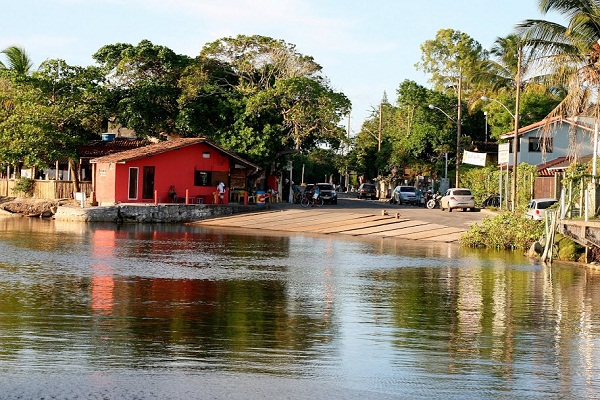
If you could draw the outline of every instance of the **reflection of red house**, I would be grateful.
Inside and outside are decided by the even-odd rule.
[[[137,203],[160,202],[170,202],[168,195],[170,186],[174,185],[177,195],[181,198],[185,198],[186,194],[191,198],[200,199],[205,203],[213,203],[213,194],[219,181],[223,181],[228,189],[245,190],[249,176],[258,171],[259,167],[209,142],[203,138],[178,138],[93,159],[89,162],[93,165],[92,184],[96,200],[101,206],[120,202]],[[228,195],[224,200],[228,202]]]

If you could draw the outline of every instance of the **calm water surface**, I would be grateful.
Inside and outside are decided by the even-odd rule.
[[[156,399],[205,398],[335,398],[358,399],[428,398],[600,398],[600,273],[593,269],[556,265],[548,268],[512,254],[475,252],[448,245],[419,245],[413,242],[351,240],[332,236],[271,236],[265,233],[215,230],[182,226],[135,226],[96,225],[13,218],[0,220],[0,398]]]

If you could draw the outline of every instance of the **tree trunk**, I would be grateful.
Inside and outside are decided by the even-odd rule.
[[[77,163],[76,163],[74,159],[70,158],[69,159],[69,165],[73,175],[73,180],[72,178],[73,184],[73,192],[80,192],[79,172]]]

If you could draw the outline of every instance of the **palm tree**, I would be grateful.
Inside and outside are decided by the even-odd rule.
[[[0,61],[0,69],[8,69],[14,71],[19,74],[24,75],[28,75],[34,65],[32,61],[23,48],[15,46],[11,46],[0,52],[5,55],[7,59],[7,65]]]
[[[561,116],[565,117],[581,115],[594,115],[597,119],[600,115],[597,99],[600,88],[600,2],[596,0],[538,0],[540,11],[545,15],[550,12],[556,12],[567,17],[567,25],[544,20],[527,20],[518,25],[518,32],[522,34],[525,46],[538,61],[540,70],[544,72],[547,79],[547,84],[558,89],[568,88],[568,93],[564,100],[551,112],[549,116]]]
[[[516,89],[515,84],[515,78],[517,74],[519,60],[518,54],[523,45],[520,37],[515,34],[512,34],[505,37],[498,37],[490,51],[493,58],[482,61],[478,68],[474,78],[476,83],[481,83],[488,90],[494,93],[508,91],[512,92]],[[527,59],[521,59],[521,76],[527,76],[530,63]],[[526,81],[522,80],[521,86],[524,87]]]

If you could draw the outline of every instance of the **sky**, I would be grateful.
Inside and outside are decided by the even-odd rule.
[[[362,123],[378,106],[385,92],[389,101],[394,105],[400,83],[408,79],[429,87],[429,77],[415,68],[421,57],[420,44],[434,38],[438,30],[451,28],[467,34],[489,50],[497,38],[510,34],[518,23],[528,19],[549,19],[538,11],[537,0],[370,0],[66,0],[20,0],[3,3],[3,19],[0,31],[0,49],[15,45],[23,47],[32,59],[36,68],[46,59],[61,59],[72,65],[85,66],[95,64],[92,55],[104,45],[119,43],[137,44],[145,39],[191,57],[197,56],[205,44],[226,37],[234,37],[241,34],[268,36],[295,45],[298,52],[312,57],[321,66],[333,89],[345,94],[353,103],[350,124],[353,135],[358,132]]]

